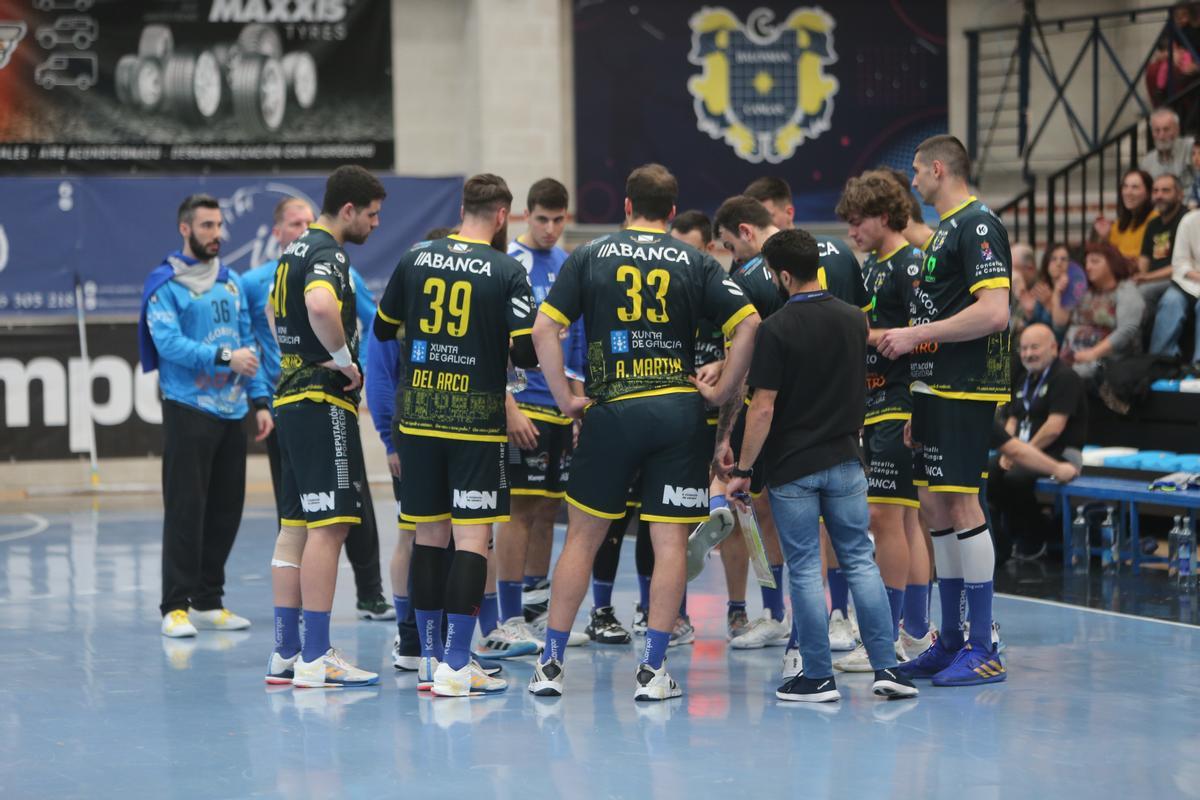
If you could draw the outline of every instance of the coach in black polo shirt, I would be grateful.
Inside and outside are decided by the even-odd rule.
[[[765,242],[762,252],[787,304],[763,323],[758,332],[748,382],[755,391],[749,408],[742,449],[726,491],[732,502],[740,502],[750,485],[751,467],[762,453],[770,502],[789,569],[792,606],[798,628],[803,671],[783,684],[775,694],[785,701],[826,702],[841,699],[834,682],[828,635],[828,619],[822,577],[818,523],[822,515],[857,608],[861,636],[875,674],[874,693],[886,697],[916,697],[917,689],[895,671],[896,659],[892,638],[890,608],[868,535],[867,484],[858,440],[865,414],[867,321],[861,311],[820,289],[818,277],[819,258],[816,240],[803,230],[777,232]]]
[[[1014,383],[1013,401],[1004,408],[1004,426],[1009,435],[1029,444],[1054,459],[1079,465],[1087,428],[1087,404],[1083,381],[1076,372],[1059,359],[1056,338],[1049,327],[1038,323],[1027,328],[1020,338],[1020,358],[1026,374]],[[1038,473],[1016,465],[1001,454],[993,455],[989,468],[988,499],[993,518],[1004,520],[996,534],[998,558],[1004,553],[1008,541],[1013,542],[1013,557],[1033,560],[1046,550],[1044,523],[1034,492]]]

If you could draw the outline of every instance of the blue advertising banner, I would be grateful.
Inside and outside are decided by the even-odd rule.
[[[83,282],[85,311],[96,314],[134,316],[138,313],[144,277],[169,253],[182,247],[175,214],[182,199],[195,191],[215,195],[222,205],[225,234],[221,255],[224,264],[239,272],[278,256],[278,247],[272,236],[273,210],[282,198],[292,196],[303,198],[318,210],[324,190],[325,177],[267,177],[192,176],[186,177],[118,177],[6,178],[0,197],[0,315],[74,315],[76,274]],[[381,214],[381,224],[363,246],[349,246],[348,255],[375,294],[381,292],[402,252],[434,227],[458,224],[462,178],[409,178],[381,176],[388,193]]]
[[[916,145],[928,136],[947,131],[946,0],[846,0],[818,3],[730,0],[717,7],[689,0],[633,4],[594,0],[577,5],[574,22],[574,64],[576,97],[577,219],[587,224],[621,221],[625,178],[632,168],[650,161],[662,162],[680,178],[679,210],[698,207],[709,212],[760,175],[777,175],[791,183],[798,220],[830,220],[846,178],[882,163],[908,171]]]

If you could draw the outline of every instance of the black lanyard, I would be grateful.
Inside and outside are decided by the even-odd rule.
[[[822,298],[830,294],[825,290],[820,290],[809,292],[802,292],[793,295],[788,299],[787,304],[802,302],[806,302]]]
[[[1030,414],[1032,398],[1038,394],[1047,380],[1051,368],[1049,365],[1042,373],[1034,390],[1034,394],[1030,395],[1029,390],[1030,376],[1027,374],[1026,380],[1024,386],[1022,401],[1027,416]]]

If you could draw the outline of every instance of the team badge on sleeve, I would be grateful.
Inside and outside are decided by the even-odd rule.
[[[704,69],[688,81],[700,130],[729,144],[740,158],[752,163],[779,163],[790,158],[806,139],[814,139],[829,128],[839,81],[824,70],[838,60],[833,48],[833,19],[820,8],[796,8],[781,24],[771,24],[776,14],[766,7],[753,10],[743,24],[730,10],[718,7],[705,7],[691,17],[692,45],[688,60]]]

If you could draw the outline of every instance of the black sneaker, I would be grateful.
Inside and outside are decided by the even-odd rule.
[[[593,642],[605,644],[624,644],[630,642],[631,638],[630,633],[620,624],[611,605],[592,609],[588,626],[585,628],[585,632]]]
[[[542,579],[532,586],[524,587],[522,593],[523,611],[526,622],[531,623],[548,612],[550,592],[550,583],[548,579]]]
[[[776,692],[776,697],[781,700],[798,702],[821,703],[838,701],[842,698],[832,676],[825,678],[815,679],[807,677],[802,672],[787,680]]]
[[[892,668],[875,671],[873,690],[874,694],[892,700],[914,698],[918,696],[919,692],[916,686],[908,679]]]
[[[360,618],[377,621],[395,620],[396,615],[394,606],[388,602],[380,595],[373,599],[367,600],[358,600],[357,607]]]

